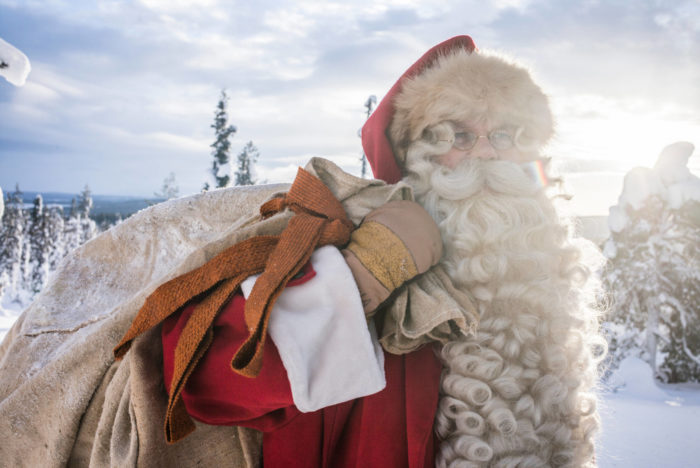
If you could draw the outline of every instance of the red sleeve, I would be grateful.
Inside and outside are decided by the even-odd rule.
[[[238,292],[219,313],[214,321],[214,338],[209,348],[194,370],[182,392],[182,398],[188,413],[196,420],[215,425],[251,427],[263,431],[271,431],[288,423],[300,413],[294,403],[287,373],[274,343],[268,335],[263,357],[263,366],[258,377],[253,379],[239,375],[231,369],[231,358],[248,336],[243,313],[246,299]],[[163,375],[166,390],[170,393],[177,342],[197,303],[193,303],[166,318],[161,329],[163,348]],[[302,270],[286,287],[292,287],[310,280],[317,274],[309,262]]]
[[[273,341],[268,337],[264,350],[262,371],[256,378],[243,377],[232,370],[230,364],[232,356],[247,337],[248,333],[243,314],[245,301],[241,293],[237,293],[218,315],[214,323],[214,338],[212,344],[193,372],[182,392],[182,398],[188,412],[195,420],[214,425],[238,425],[250,427],[263,431],[270,431],[285,425],[300,413],[294,405],[287,374]],[[164,321],[162,326],[163,366],[165,386],[169,393],[174,367],[174,354],[178,339],[196,305],[191,303],[181,311],[173,314]],[[290,282],[289,286],[306,282],[315,275],[314,270],[307,266],[302,277]]]

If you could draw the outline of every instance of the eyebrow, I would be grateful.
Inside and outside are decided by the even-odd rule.
[[[450,122],[454,128],[455,131],[464,130],[474,131],[473,128],[459,122],[451,121]]]

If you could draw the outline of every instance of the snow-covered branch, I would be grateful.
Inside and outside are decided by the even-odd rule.
[[[0,38],[0,76],[3,76],[7,81],[16,86],[23,86],[31,69],[30,61],[25,54],[7,42]]]

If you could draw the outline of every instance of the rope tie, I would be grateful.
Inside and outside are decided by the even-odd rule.
[[[256,377],[260,372],[270,313],[275,301],[286,285],[305,265],[316,248],[326,245],[342,246],[348,243],[353,226],[340,203],[319,179],[299,167],[295,181],[284,196],[272,199],[260,207],[261,217],[267,218],[287,208],[295,214],[281,234],[276,236],[256,236],[231,246],[200,267],[162,284],[148,297],[121,341],[114,349],[115,358],[119,360],[129,351],[133,339],[160,323],[195,297],[203,295],[185,326],[176,346],[174,368],[165,420],[165,434],[167,443],[175,443],[194,431],[195,425],[186,410],[181,393],[194,369],[209,347],[213,339],[212,325],[218,313],[239,288],[241,282],[251,275],[260,274],[245,304],[244,317],[250,335],[232,357],[231,366],[233,371],[250,378]]]

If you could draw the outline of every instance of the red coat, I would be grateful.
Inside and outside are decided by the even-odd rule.
[[[245,298],[238,293],[215,319],[213,343],[194,371],[182,393],[183,400],[190,415],[201,422],[216,425],[238,425],[254,428],[263,432],[263,458],[265,467],[434,467],[434,441],[433,421],[437,406],[441,366],[431,346],[426,346],[414,352],[400,356],[385,353],[386,388],[375,394],[324,408],[314,412],[302,413],[294,405],[286,372],[274,343],[268,338],[261,372],[257,378],[249,379],[233,372],[230,367],[231,357],[248,335],[243,316]],[[168,392],[172,378],[175,348],[179,336],[195,305],[191,304],[163,322],[162,333],[165,384]],[[306,281],[306,277],[296,281],[295,285]]]

